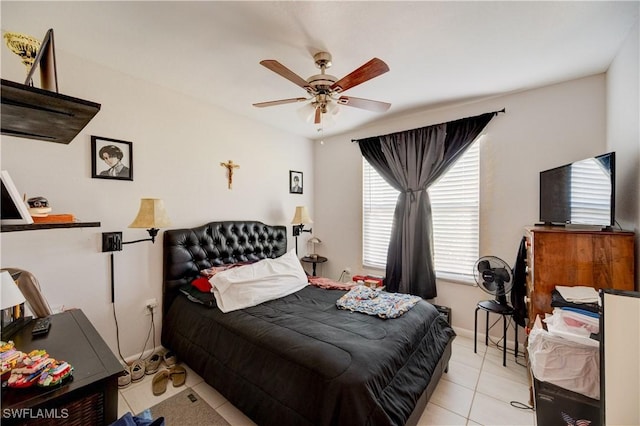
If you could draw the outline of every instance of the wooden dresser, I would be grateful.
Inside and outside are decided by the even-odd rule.
[[[527,274],[526,281],[528,301],[528,312],[529,324],[533,324],[536,315],[552,312],[551,301],[551,293],[556,285],[574,286],[579,285],[599,288],[610,288],[624,290],[634,290],[635,285],[634,266],[634,233],[621,231],[593,231],[573,230],[556,227],[532,227],[524,229],[527,240]]]

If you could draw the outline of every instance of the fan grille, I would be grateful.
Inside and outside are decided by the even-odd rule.
[[[513,277],[512,270],[504,260],[494,256],[484,256],[477,260],[474,266],[474,278],[478,286],[487,293],[496,296],[504,296],[510,292],[513,285]]]

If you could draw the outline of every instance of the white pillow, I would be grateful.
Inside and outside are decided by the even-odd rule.
[[[231,269],[218,273],[209,280],[213,287],[213,291],[218,307],[224,313],[257,305],[266,301],[280,298],[300,290],[308,284],[306,275],[293,249],[281,257],[274,259],[265,259],[252,264]]]

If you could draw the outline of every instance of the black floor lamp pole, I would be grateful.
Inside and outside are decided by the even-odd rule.
[[[110,264],[111,284],[111,302],[113,305],[115,297],[114,296],[115,292],[114,287],[115,287],[114,278],[114,255],[112,251],[110,254]]]

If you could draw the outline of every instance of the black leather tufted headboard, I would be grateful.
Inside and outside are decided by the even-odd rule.
[[[225,264],[279,257],[286,253],[287,245],[286,226],[271,226],[255,221],[222,221],[212,222],[197,228],[168,230],[163,233],[163,245],[164,249],[163,270],[163,312],[166,313],[177,294],[179,287],[190,282],[197,277],[202,269]]]

